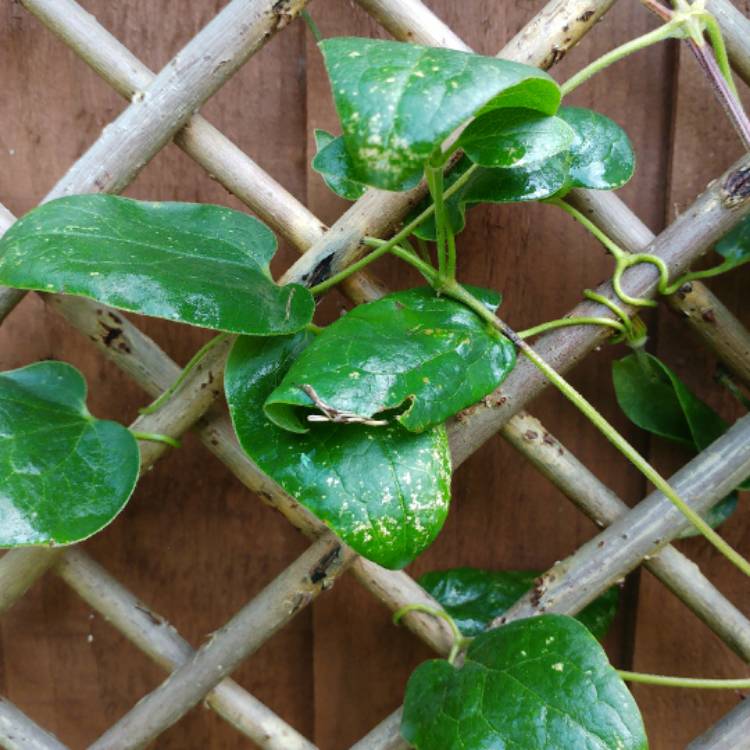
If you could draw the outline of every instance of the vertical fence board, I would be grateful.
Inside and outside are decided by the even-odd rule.
[[[262,505],[191,437],[181,451],[163,460],[141,483],[128,509],[106,531],[84,547],[141,599],[165,616],[197,646],[303,550],[306,543],[285,520]],[[8,698],[75,749],[87,745],[165,677],[162,672],[89,609],[54,576],[47,576],[0,623],[0,681]],[[0,68],[2,75],[0,154],[0,200],[19,215],[32,207],[127,103],[17,3],[8,3],[0,12]],[[204,107],[204,114],[303,201],[305,196],[304,137],[303,27],[299,23],[285,30],[254,58]],[[140,390],[31,294],[0,330],[0,366],[5,369],[52,356],[80,366],[89,380],[92,412],[130,422],[147,399]],[[237,680],[309,737],[312,733],[311,618],[304,612],[237,672]],[[122,4],[91,0],[83,3],[111,32],[154,70],[158,70],[226,4],[222,1],[156,4],[140,0]],[[174,146],[168,146],[142,173],[127,194],[140,198],[213,202],[240,208],[239,202]],[[159,748],[247,748],[248,741],[211,712],[198,708],[158,740]],[[153,320],[140,320],[143,328],[183,364],[207,336],[206,332]],[[274,268],[283,270],[297,254],[284,246]]]
[[[464,565],[494,568],[546,568],[591,536],[595,528],[500,438],[485,446],[464,465],[454,480],[454,505],[443,532],[433,547],[408,570],[415,575],[428,570]],[[593,285],[611,273],[611,263],[597,243],[559,211],[545,206],[478,207],[470,213],[468,230],[459,238],[460,272],[463,280],[496,288],[504,292],[503,317],[518,328],[561,316],[579,300],[582,288]],[[316,743],[324,748],[346,748],[400,703],[409,672],[430,654],[407,634],[392,627],[388,613],[352,582],[342,581],[331,594],[315,603],[315,655]],[[665,155],[672,65],[668,47],[643,53],[576,92],[574,103],[598,108],[627,127],[642,160],[634,185],[622,195],[655,231],[662,227]],[[558,394],[546,394],[532,409],[598,475],[625,498],[633,501],[643,495],[643,481]],[[516,3],[434,0],[426,4],[477,51],[492,55],[544,5],[541,1]],[[553,73],[561,81],[593,58],[653,25],[652,19],[639,5],[623,2],[615,9]],[[622,429],[637,440],[641,437],[630,428],[614,406],[608,372],[612,351],[602,351],[575,370],[573,380]],[[308,148],[313,152],[311,133],[316,126],[339,132],[322,66],[313,44],[308,40]],[[324,35],[382,33],[368,18],[344,0],[311,6]],[[309,207],[328,222],[336,218],[345,204],[331,194],[313,171],[308,178]],[[613,660],[626,664],[632,647],[629,624],[621,617],[607,643]],[[420,282],[409,271],[382,260],[374,268],[393,287]],[[335,305],[329,303],[328,314],[336,315]]]
[[[671,222],[711,180],[742,153],[742,147],[688,48],[680,47],[675,91],[666,220]],[[635,668],[641,671],[708,677],[738,677],[750,674],[750,669],[723,644],[706,626],[690,615],[682,604],[649,575],[643,575],[636,633]],[[640,686],[634,691],[645,716],[652,746],[661,750],[681,749],[736,704],[740,696],[734,691],[695,691]],[[690,387],[730,420],[741,414],[732,397],[713,380],[717,360],[665,306],[661,311],[651,347]],[[741,610],[748,614],[747,579],[718,555],[705,541],[695,539],[679,545]],[[746,325],[750,324],[747,290],[750,283],[750,269],[745,268],[709,281],[710,288]],[[720,531],[732,546],[746,556],[750,551],[750,512],[747,493],[743,493],[740,509]],[[689,458],[690,454],[655,438],[652,442],[651,458],[668,473]],[[742,0],[734,5],[750,16],[750,2]],[[738,81],[747,108],[750,103],[750,91]],[[716,256],[706,260],[706,265],[716,262]]]

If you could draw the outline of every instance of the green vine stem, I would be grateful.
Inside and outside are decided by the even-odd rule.
[[[554,320],[543,323],[528,329],[517,332],[518,336],[522,339],[526,339],[548,331],[564,327],[583,325],[596,325],[613,328],[623,335],[626,333],[625,327],[621,321],[615,321],[610,318],[598,317],[572,317]]]
[[[168,435],[156,433],[151,433],[135,431],[131,430],[131,433],[135,439],[142,441],[155,442],[165,444],[173,448],[180,448],[181,444],[180,441]]]
[[[140,414],[145,415],[152,414],[161,408],[179,389],[190,374],[211,350],[227,338],[231,334],[225,333],[221,333],[211,339],[198,350],[189,361],[173,384],[167,389],[154,401],[149,405],[139,410]]]
[[[596,409],[592,404],[558,373],[531,347],[460,284],[455,282],[451,284],[443,284],[442,291],[447,295],[463,303],[513,342],[519,349],[559,391],[569,399],[599,430],[666,498],[670,500],[691,523],[715,548],[744,573],[750,577],[750,563],[730,546],[715,530],[679,496],[669,484],[607,420]]]
[[[313,37],[316,43],[322,42],[323,37],[318,26],[310,14],[307,10],[302,10],[300,14],[303,20],[307,26]]]
[[[644,253],[631,254],[621,248],[597,226],[581,212],[561,198],[553,198],[544,202],[560,208],[582,225],[605,246],[615,259],[615,269],[612,280],[614,291],[623,303],[636,307],[655,307],[658,303],[649,299],[633,297],[625,292],[622,287],[622,276],[628,268],[641,263],[649,263],[655,266],[659,274],[659,282],[658,289],[661,294],[668,294],[669,284],[669,271],[663,260],[657,256]]]
[[[632,672],[624,670],[617,670],[620,677],[626,681],[660,686],[702,689],[750,689],[750,678],[730,679],[715,679],[693,678],[657,675],[653,674]]]
[[[449,664],[454,664],[459,653],[468,646],[472,639],[463,635],[454,620],[445,610],[418,603],[414,603],[402,607],[393,614],[393,620],[394,624],[398,624],[401,619],[410,612],[421,612],[443,620],[447,622],[453,634],[453,643],[448,658]]]
[[[343,270],[310,289],[311,293],[316,296],[328,290],[392,250],[411,235],[415,229],[434,213],[435,207],[434,202],[411,221],[406,224],[402,229],[372,252],[355,262],[350,264]],[[462,187],[470,178],[477,169],[477,165],[472,165],[452,184],[444,192],[442,198],[446,199]]]
[[[682,30],[683,20],[675,18],[667,23],[612,50],[585,67],[561,85],[561,90],[563,98],[600,71],[627,56],[642,49],[670,38],[678,38],[684,35]]]

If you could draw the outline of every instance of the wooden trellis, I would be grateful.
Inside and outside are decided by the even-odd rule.
[[[10,607],[44,572],[54,572],[146,654],[171,673],[164,683],[145,697],[90,747],[100,749],[144,747],[202,700],[261,748],[311,750],[315,745],[228,677],[235,668],[347,570],[391,610],[417,602],[438,606],[406,573],[385,570],[355,554],[253,464],[236,443],[227,413],[215,404],[228,345],[214,347],[202,368],[191,373],[180,392],[158,413],[136,419],[137,430],[178,436],[194,427],[204,443],[245,485],[285,515],[290,522],[313,540],[309,548],[196,651],[79,548],[13,550],[0,558],[0,612]],[[364,235],[388,236],[421,189],[403,195],[369,191],[329,229],[196,111],[275,33],[283,29],[303,8],[306,0],[233,0],[156,76],[72,0],[21,0],[23,4],[131,103],[47,195],[46,200],[67,194],[122,191],[170,139],[304,254],[283,276],[283,281],[320,281],[360,257]],[[530,363],[521,360],[500,389],[453,423],[450,434],[455,467],[498,431],[604,530],[546,575],[534,596],[521,600],[506,616],[506,620],[552,611],[572,614],[640,564],[644,564],[742,658],[750,662],[750,621],[708,581],[691,561],[669,544],[688,523],[663,496],[654,492],[631,510],[570,453],[523,409],[547,384]],[[673,276],[683,271],[750,210],[750,156],[746,156],[718,179],[669,227],[656,237],[614,195],[575,191],[573,202],[627,250],[651,252],[664,260]],[[152,396],[160,395],[179,375],[179,367],[131,322],[101,305],[81,298],[44,295],[44,299]],[[615,0],[552,0],[498,55],[548,69],[610,9]],[[750,417],[745,417],[670,480],[695,510],[708,509],[750,473]],[[694,282],[692,290],[669,299],[701,337],[743,381],[750,384],[750,335],[705,286]],[[418,0],[356,0],[397,39],[461,49],[469,48]],[[573,328],[548,334],[534,347],[562,373],[603,341],[607,333],[599,328]],[[10,703],[0,699],[0,745],[9,748],[61,749],[65,747]],[[750,22],[735,11],[727,0],[711,0],[709,7],[722,23],[736,71],[750,83]],[[750,700],[689,746],[693,750],[750,747]],[[443,621],[413,612],[404,622],[438,653],[447,654],[453,637]],[[358,743],[356,749],[401,748],[396,711]],[[641,265],[626,274],[624,288],[633,296],[652,296],[657,292],[654,268]],[[383,295],[383,286],[374,278],[360,274],[344,283],[347,294],[358,303]],[[16,306],[24,293],[0,288],[0,321]],[[116,347],[107,346],[100,323],[113,315],[122,331]],[[162,444],[141,444],[144,472],[167,450]],[[604,314],[594,303],[583,303],[572,315]],[[9,228],[15,218],[0,206],[0,232]],[[708,306],[715,312],[709,325],[699,311]],[[611,297],[609,284],[597,290]]]

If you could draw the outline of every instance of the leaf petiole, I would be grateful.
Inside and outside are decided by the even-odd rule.
[[[335,286],[339,283],[384,255],[398,245],[435,212],[435,206],[433,202],[423,211],[392,237],[372,252],[347,266],[344,270],[330,277],[324,281],[310,288],[311,293],[316,296]],[[472,165],[451,185],[444,191],[443,197],[445,200],[466,184],[477,168],[477,165]]]
[[[228,338],[229,334],[225,332],[212,338],[197,351],[189,361],[173,384],[168,388],[154,401],[149,405],[139,410],[140,414],[147,415],[155,412],[161,408],[179,389],[193,370],[197,367],[209,352],[219,344]]]
[[[560,86],[563,97],[567,95],[590,78],[605,68],[635,52],[670,38],[681,38],[686,34],[683,30],[684,19],[675,15],[672,20],[652,31],[629,41],[605,54],[585,67]]]
[[[750,678],[730,679],[711,679],[668,676],[617,670],[621,678],[626,681],[660,686],[702,689],[750,689]]]
[[[445,610],[418,603],[403,606],[394,613],[393,618],[394,624],[398,624],[400,620],[410,612],[421,612],[443,620],[447,622],[453,634],[453,643],[448,658],[449,664],[454,664],[459,653],[471,643],[472,639],[466,637],[462,634],[455,621]]]

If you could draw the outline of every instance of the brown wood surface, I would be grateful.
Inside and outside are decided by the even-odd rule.
[[[742,154],[742,146],[721,110],[689,49],[683,45],[679,50],[674,89],[673,126],[666,210],[667,221],[673,220],[711,180]],[[750,676],[748,665],[730,651],[651,575],[643,574],[636,629],[635,668],[639,671],[724,678]],[[689,740],[709,727],[737,703],[741,695],[733,691],[691,691],[640,686],[634,692],[645,714],[654,748],[683,748]],[[677,374],[730,421],[741,414],[732,396],[713,381],[717,362],[673,313],[663,306],[652,348]],[[678,544],[718,587],[748,615],[750,608],[747,579],[700,538]],[[746,325],[750,325],[750,307],[747,300],[750,270],[746,268],[708,281],[710,288]],[[746,556],[750,550],[750,510],[746,494],[738,512],[722,529],[723,537]],[[655,438],[651,447],[652,460],[665,471],[672,472],[691,455]],[[743,0],[734,4],[750,17],[750,2]],[[739,83],[746,109],[750,104],[750,91]],[[716,256],[707,259],[705,265],[715,262]]]
[[[182,450],[163,461],[141,483],[133,502],[109,529],[84,547],[107,569],[197,645],[301,551],[305,542],[286,522],[255,499],[191,438]],[[325,750],[347,747],[400,703],[410,670],[430,653],[407,632],[391,626],[389,613],[351,578],[347,577],[252,657],[236,674],[237,680]],[[84,747],[162,679],[162,674],[53,576],[46,576],[0,623],[0,692],[74,748]],[[19,214],[32,207],[125,105],[100,79],[16,3],[6,3],[0,13],[0,201]],[[640,160],[637,175],[621,196],[656,232],[737,154],[737,144],[688,61],[678,59],[675,46],[663,45],[625,61],[575,92],[574,103],[595,107],[627,127]],[[546,568],[596,532],[593,526],[498,437],[473,456],[455,477],[453,511],[439,540],[409,571],[414,574],[461,564],[497,568]],[[296,22],[249,62],[203,110],[208,118],[323,219],[332,223],[345,207],[306,166],[313,149],[312,128],[338,130],[319,54],[302,24]],[[475,208],[460,243],[461,278],[504,291],[503,316],[518,329],[562,315],[579,300],[583,288],[594,285],[611,273],[611,262],[586,232],[551,206]],[[743,674],[742,665],[682,605],[647,575],[634,575],[624,587],[625,606],[606,644],[614,664],[663,672],[718,676]],[[77,364],[90,380],[92,412],[129,422],[147,399],[38,299],[28,297],[0,329],[0,368],[6,369],[51,356]],[[158,70],[224,4],[218,0],[168,2],[87,0],[83,5],[151,67]],[[549,392],[531,410],[601,478],[631,504],[644,496],[645,483],[562,398]],[[734,696],[653,689],[638,691],[654,750],[676,750],[733,704]],[[542,0],[432,0],[427,4],[479,52],[493,54],[543,5]],[[128,194],[136,197],[240,204],[172,145],[145,168]],[[712,361],[669,314],[660,312],[653,336],[660,355],[730,416],[732,404],[711,385]],[[650,442],[622,418],[612,396],[608,362],[625,351],[616,347],[593,354],[571,378],[629,438],[669,469],[687,457]],[[623,0],[554,73],[560,80],[615,45],[652,27],[655,21],[635,2]],[[156,741],[159,748],[240,748],[251,744],[200,707]],[[316,0],[311,9],[324,34],[385,34],[349,0]],[[698,541],[685,544],[734,602],[747,607],[747,585]],[[143,320],[145,330],[183,363],[206,335],[162,322]],[[711,285],[739,311],[748,274]],[[405,269],[381,261],[376,270],[394,287],[417,282]],[[746,511],[727,533],[731,542],[750,552]],[[322,312],[331,320],[345,303],[332,294]],[[295,254],[283,246],[276,270],[285,267]]]

